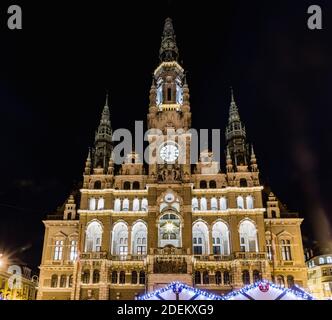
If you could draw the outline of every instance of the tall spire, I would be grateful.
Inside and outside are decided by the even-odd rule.
[[[108,163],[113,149],[112,144],[112,130],[110,118],[109,101],[109,94],[107,93],[104,107],[102,113],[100,123],[96,132],[95,137],[95,142],[94,163],[94,167],[100,167],[105,169],[103,170],[107,170]]]
[[[230,87],[231,93],[231,102],[229,112],[229,123],[236,121],[240,121],[240,117],[237,105],[236,104],[234,96],[234,92],[232,87]]]
[[[161,63],[162,62],[173,61],[177,61],[179,56],[179,53],[178,48],[176,42],[176,38],[171,18],[167,18],[165,21],[164,27],[159,55]]]
[[[240,119],[238,108],[235,101],[233,89],[231,87],[231,101],[229,110],[229,114],[228,125],[226,128],[226,137],[227,145],[235,167],[240,166],[248,165],[248,152],[246,144],[246,131]]]

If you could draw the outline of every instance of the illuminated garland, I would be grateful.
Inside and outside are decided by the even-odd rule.
[[[284,293],[290,293],[296,296],[305,300],[314,300],[314,297],[307,292],[303,289],[296,285],[295,285],[301,292],[291,289],[282,287],[266,280],[262,280],[253,284],[248,285],[239,290],[235,291],[232,292],[222,297],[226,300],[228,300],[237,296],[240,294],[247,293],[248,291],[256,288],[262,286],[264,287],[268,285],[268,287],[280,290]]]
[[[159,295],[169,290],[171,290],[175,293],[181,293],[184,289],[191,292],[195,295],[201,295],[211,300],[223,300],[223,297],[218,295],[213,294],[196,288],[191,287],[183,283],[179,282],[172,282],[172,283],[165,287],[152,292],[140,297],[138,297],[138,300],[146,300]]]
[[[301,292],[291,289],[282,287],[268,281],[263,280],[250,285],[248,285],[239,290],[235,291],[223,296],[217,295],[195,288],[189,286],[183,283],[179,282],[173,282],[163,288],[154,291],[138,298],[138,300],[146,300],[164,293],[165,292],[171,290],[175,293],[181,293],[184,289],[191,292],[195,295],[201,295],[211,300],[228,300],[237,296],[241,294],[246,294],[249,290],[256,289],[258,286],[263,293],[266,288],[268,289],[264,292],[267,292],[269,288],[272,288],[280,290],[285,294],[290,293],[302,299],[307,300],[314,300],[314,297],[300,287],[295,285]]]

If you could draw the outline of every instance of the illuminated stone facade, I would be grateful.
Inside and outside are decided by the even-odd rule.
[[[309,292],[313,294],[316,298],[321,299],[332,299],[332,254],[321,255],[314,257],[307,261],[308,271],[308,284]]]
[[[296,214],[285,213],[276,197],[270,192],[266,200],[259,179],[259,170],[253,148],[247,144],[245,128],[241,121],[236,103],[232,93],[226,136],[226,169],[222,171],[212,152],[203,151],[195,164],[191,164],[190,159],[192,136],[187,130],[191,128],[191,116],[188,86],[184,70],[178,62],[178,50],[171,20],[166,19],[160,51],[160,64],[154,72],[147,118],[149,144],[156,147],[151,149],[149,165],[144,166],[140,155],[130,152],[120,168],[114,164],[111,121],[107,98],[96,135],[94,149],[90,152],[85,165],[83,184],[79,198],[79,209],[76,208],[74,197],[70,197],[60,216],[54,215],[44,222],[46,229],[40,275],[39,299],[134,299],[137,295],[160,288],[173,281],[178,281],[203,289],[223,294],[263,278],[286,285],[294,282],[306,288],[306,274],[300,226],[302,221]],[[168,132],[181,129],[170,136]]]

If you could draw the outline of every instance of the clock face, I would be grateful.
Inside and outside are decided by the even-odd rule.
[[[177,146],[173,144],[165,144],[160,150],[160,155],[161,159],[167,162],[173,162],[178,159],[179,154],[179,150]]]
[[[168,193],[167,195],[166,193],[165,200],[167,202],[173,202],[175,199],[174,195],[172,193]]]

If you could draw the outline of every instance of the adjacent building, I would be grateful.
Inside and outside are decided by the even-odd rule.
[[[94,146],[87,158],[83,175],[83,186],[78,196],[70,196],[62,211],[50,216],[44,221],[45,234],[40,273],[38,299],[132,299],[146,292],[153,291],[175,281],[219,294],[224,294],[262,279],[273,281],[281,286],[293,287],[294,283],[307,288],[307,275],[300,227],[303,220],[296,214],[286,211],[272,191],[266,191],[260,181],[258,164],[253,146],[248,144],[246,131],[233,92],[231,96],[228,119],[224,121],[226,145],[220,154],[225,154],[226,167],[222,167],[210,150],[202,151],[195,164],[190,162],[193,136],[190,132],[192,115],[190,105],[189,87],[184,69],[179,62],[179,54],[171,18],[165,22],[159,54],[161,63],[154,70],[147,111],[148,140],[152,147],[148,165],[136,151],[129,152],[123,164],[117,167],[114,162],[111,117],[107,98],[96,133]],[[205,112],[206,107],[202,107],[200,112]]]
[[[309,290],[316,298],[321,299],[332,299],[332,254],[327,254],[325,255],[316,256],[307,261],[308,273],[308,286]]]
[[[38,279],[35,275],[34,278],[31,273],[31,269],[25,266],[22,267],[18,266],[9,267],[0,266],[0,300],[34,300],[36,299],[38,283]]]

